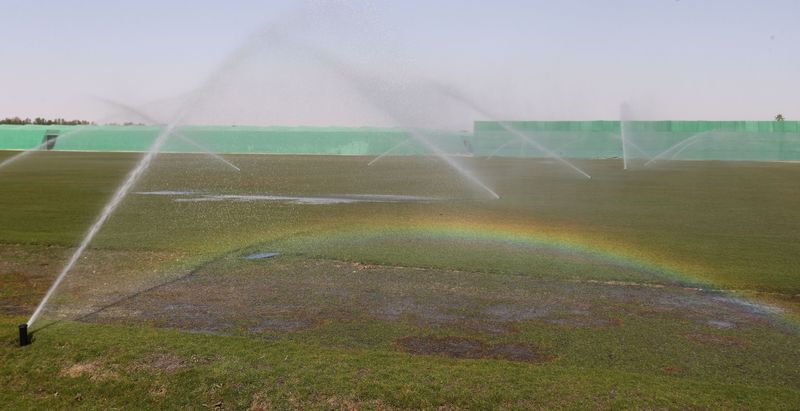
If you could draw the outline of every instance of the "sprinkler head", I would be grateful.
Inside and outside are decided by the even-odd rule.
[[[19,325],[19,342],[20,346],[26,346],[30,344],[31,340],[27,329],[28,327],[29,326],[25,323]]]

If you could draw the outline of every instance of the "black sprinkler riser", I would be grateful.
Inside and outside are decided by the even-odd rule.
[[[19,327],[19,342],[20,346],[25,346],[29,345],[31,341],[28,332],[27,327],[29,326],[26,324],[20,324]]]

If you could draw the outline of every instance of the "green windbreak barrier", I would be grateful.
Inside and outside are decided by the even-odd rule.
[[[625,137],[625,156],[631,159],[649,160],[653,159],[763,161],[800,161],[800,122],[756,121],[634,121],[622,123],[618,121],[519,121],[515,122],[475,122],[473,143],[480,146],[477,152],[498,156],[544,157],[554,154],[565,157],[580,158],[606,158],[623,156],[622,133]]]
[[[162,148],[163,152],[197,152],[208,151],[220,153],[322,154],[327,155],[378,155],[389,150],[395,155],[420,155],[428,153],[427,149],[402,130],[394,129],[359,128],[271,127],[204,127],[188,126],[177,129]],[[25,150],[35,148],[41,144],[45,133],[56,131],[59,135],[54,149],[69,151],[147,151],[159,134],[161,128],[152,126],[0,126],[0,150]],[[463,154],[468,146],[465,142],[472,136],[467,132],[426,131],[425,135],[446,153]]]
[[[793,161],[800,160],[800,123],[769,121],[637,121],[621,123],[617,121],[537,121],[497,122],[475,121],[473,133],[461,132],[427,131],[423,132],[442,152],[455,155],[522,157],[546,157],[554,155],[575,158],[617,158],[623,156],[622,135],[624,130],[626,158],[634,159]],[[430,155],[430,150],[400,129],[320,127],[281,127],[187,126],[176,130],[161,151],[170,152],[264,153],[283,154],[360,155],[376,156],[388,151],[393,155]],[[148,151],[161,129],[156,126],[6,126],[0,126],[0,150],[25,150],[40,147],[46,134],[59,134],[53,149],[71,151]]]

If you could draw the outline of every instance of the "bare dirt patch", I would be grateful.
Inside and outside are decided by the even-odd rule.
[[[404,351],[414,354],[425,355],[441,355],[461,359],[499,359],[513,361],[535,363],[541,363],[553,361],[555,357],[544,352],[533,345],[522,343],[504,343],[490,344],[478,339],[461,337],[408,336],[397,340],[396,344]]]
[[[59,269],[59,263],[70,249],[64,247],[2,244],[0,248],[0,314],[14,316],[31,314],[38,300],[43,296]]]
[[[110,369],[99,362],[95,361],[87,362],[76,363],[65,367],[60,371],[59,375],[65,377],[76,378],[86,376],[92,380],[99,381],[116,379],[120,376],[115,370]]]
[[[268,411],[273,409],[272,402],[268,394],[257,392],[252,395],[251,402],[249,409],[251,411]]]
[[[656,318],[665,320],[684,319],[707,327],[708,322],[722,318],[742,328],[765,321],[767,317],[725,301],[720,301],[701,291],[676,287],[547,280],[530,276],[409,267],[366,265],[341,261],[286,255],[263,261],[242,260],[236,252],[193,270],[190,275],[170,279],[146,289],[114,299],[110,292],[98,293],[97,288],[66,288],[73,293],[74,301],[53,308],[68,313],[86,313],[81,320],[97,322],[146,323],[154,326],[215,334],[274,333],[304,332],[331,323],[371,322],[376,321],[402,323],[421,328],[453,328],[484,333],[509,335],[531,326],[604,329],[621,327],[626,322]],[[160,276],[151,272],[144,277],[150,281]]]
[[[167,388],[166,385],[162,384],[158,384],[154,386],[149,390],[149,394],[154,397],[162,397],[166,396],[167,392]]]

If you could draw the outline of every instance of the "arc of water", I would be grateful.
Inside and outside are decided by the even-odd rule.
[[[175,129],[172,135],[197,148],[202,152],[212,157],[237,171],[242,171],[239,167],[197,142]],[[99,100],[135,115],[145,121],[156,124],[161,123],[157,120],[140,111],[133,107],[107,99],[101,98],[96,98]],[[34,152],[40,150],[46,146],[48,142],[44,142],[34,147],[21,152],[0,162],[0,170],[7,166],[30,155]],[[62,141],[90,127],[95,127],[90,125],[86,125],[77,128],[57,137]]]
[[[139,178],[147,168],[177,124],[177,122],[173,122],[162,131],[151,146],[149,150],[127,177],[124,182],[117,190],[109,203],[106,205],[98,218],[91,227],[80,244],[36,308],[27,323],[29,327],[38,319],[47,303],[69,272],[92,241],[105,223],[122,201]]]
[[[38,151],[45,147],[49,143],[45,141],[38,145],[32,148],[23,151],[13,156],[8,158],[0,163],[0,170],[7,166],[19,160],[28,156],[34,152]],[[89,127],[94,127],[92,126],[79,126],[79,127],[61,135],[60,134],[58,138],[62,140],[71,136]]]
[[[548,157],[552,158],[567,166],[588,179],[592,179],[590,175],[584,171],[568,161],[526,134],[521,132],[506,122],[499,122],[500,125],[507,131],[518,137],[527,143],[546,153]]]
[[[412,141],[411,139],[407,139],[394,146],[378,156],[368,163],[367,166],[371,166],[372,165],[379,160],[395,150],[407,144]]]
[[[575,145],[579,140],[580,139],[576,138],[572,140],[560,145],[559,146],[554,148],[554,151],[558,152],[563,150],[567,148],[568,147]]]
[[[532,146],[543,152],[548,156],[554,159],[585,177],[591,179],[590,175],[578,167],[563,158],[533,138],[517,129],[507,122],[500,121],[498,123],[503,129]],[[498,118],[493,116],[485,109],[481,107],[475,102],[456,92],[450,88],[434,83],[437,89],[443,94],[470,107],[485,117],[491,119]]]
[[[389,107],[374,95],[374,91],[364,87],[362,83],[371,79],[362,74],[358,74],[356,70],[322,51],[299,42],[282,38],[285,42],[290,43],[297,49],[306,51],[310,57],[321,62],[344,79],[360,96],[369,102],[397,124],[403,124],[396,111]],[[421,131],[406,127],[405,129],[414,140],[418,142],[456,171],[462,176],[491,195],[494,199],[500,199],[499,195],[490,188],[471,172],[444,152],[436,145]]]
[[[621,119],[620,122],[620,135],[622,152],[623,160],[623,169],[626,170],[628,169],[628,159],[627,148],[628,142],[626,136],[626,130],[625,121]]]
[[[623,170],[627,170],[629,165],[629,152],[628,147],[631,142],[628,134],[630,123],[629,119],[631,118],[631,110],[628,103],[623,102],[619,108],[620,117],[619,115],[620,137],[623,161]]]
[[[520,142],[520,158],[522,155],[522,150],[525,146],[525,141],[519,140],[515,138],[512,138],[496,149],[485,159],[489,160],[502,149],[512,143],[516,142]],[[573,145],[579,141],[578,139],[574,139],[567,142],[557,147],[555,150],[563,150],[572,145]]]
[[[242,61],[252,54],[263,41],[270,39],[276,32],[274,27],[268,26],[247,39],[245,43],[225,59],[205,80],[199,87],[191,92],[173,121],[167,125],[154,141],[149,150],[142,158],[115,193],[110,202],[106,205],[98,218],[92,226],[67,264],[51,286],[27,323],[29,327],[38,319],[47,303],[69,272],[108,219],[148,167],[167,139],[189,111],[202,101],[211,89],[220,83],[225,73],[233,69]]]
[[[465,168],[437,146],[430,141],[424,134],[412,129],[407,129],[410,135],[434,153],[438,157],[470,181],[487,192],[496,199],[500,199],[500,196],[479,179],[475,175]]]
[[[222,80],[224,74],[234,68],[254,51],[260,43],[271,38],[276,32],[274,28],[268,27],[248,38],[246,42],[219,65],[205,80],[200,86],[192,92],[182,106],[180,111],[173,121],[166,126],[153,143],[148,151],[114,194],[111,201],[106,205],[98,218],[92,226],[67,264],[51,286],[27,323],[29,327],[38,319],[47,303],[69,272],[108,219],[148,167],[163,145],[168,137],[191,109],[201,102],[208,92]]]
[[[222,157],[205,146],[199,143],[192,139],[187,137],[183,133],[179,133],[175,135],[183,141],[197,148],[207,155],[219,161],[233,169],[238,172],[241,171],[240,167]]]
[[[652,159],[652,156],[650,155],[642,149],[636,144],[631,141],[628,140],[627,143],[629,145],[634,149],[645,156],[646,158],[651,159]]]
[[[190,108],[200,100],[201,93],[194,93],[193,98],[187,102],[172,122],[165,126],[154,141],[149,149],[115,192],[112,198],[105,206],[97,219],[87,232],[80,244],[36,308],[27,322],[29,327],[39,318],[50,299],[71,270],[107,221],[146,170],[165,143],[170,135],[174,134],[178,125]]]
[[[671,155],[669,159],[675,159],[678,155],[684,151],[689,147],[699,142],[700,140],[701,139],[697,139],[693,141],[682,146],[680,150],[678,150]]]
[[[242,171],[239,167],[224,158],[201,144],[190,138],[183,133],[176,129],[171,134],[183,141],[197,148],[206,154],[232,168],[237,171]],[[162,123],[152,117],[140,110],[126,104],[115,101],[109,99],[96,97],[100,101],[118,108],[130,113],[148,122],[157,124]]]
[[[502,149],[515,142],[520,142],[522,147],[525,143],[526,142],[516,139],[517,138],[512,138],[495,149],[487,158],[487,160],[491,159],[492,158]]]
[[[645,163],[645,167],[646,166],[662,158],[671,152],[687,144],[693,143],[695,141],[712,133],[712,131],[706,131],[694,135],[684,139],[658,154],[649,161]]]

